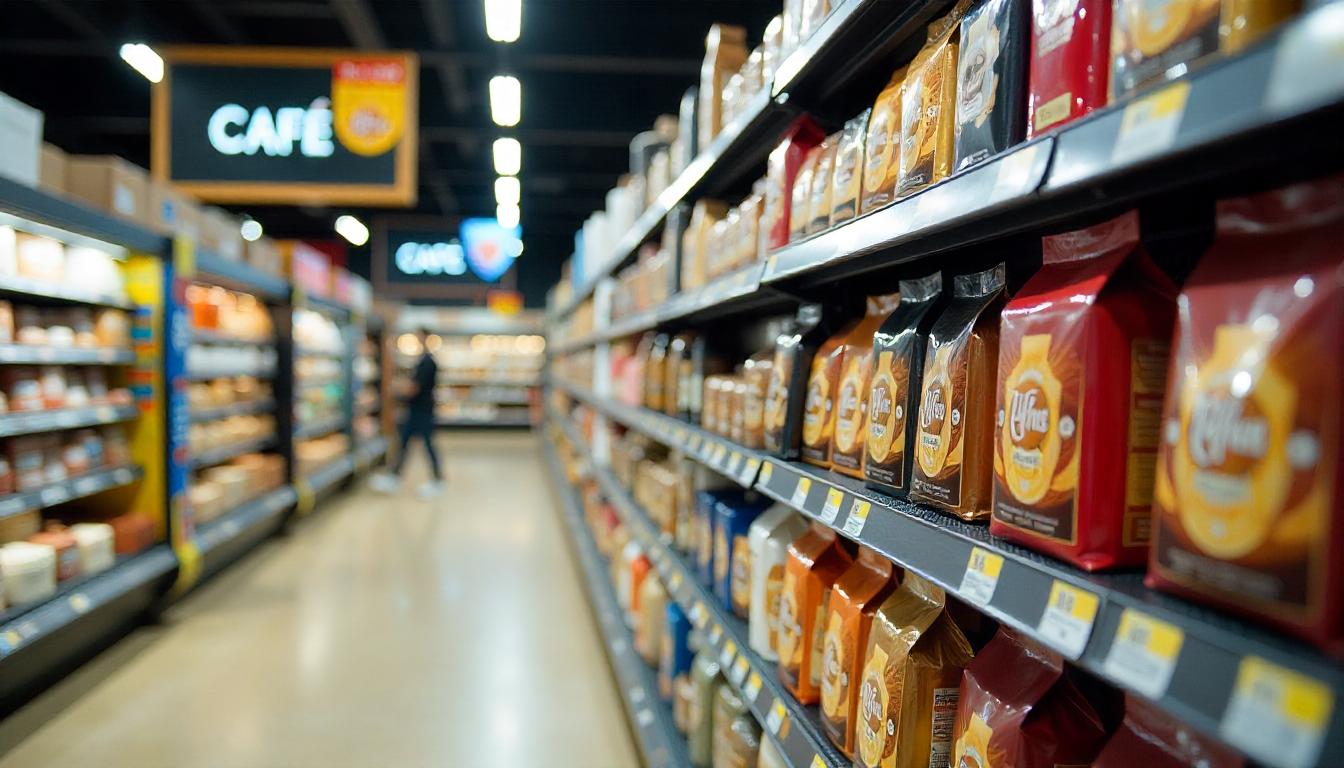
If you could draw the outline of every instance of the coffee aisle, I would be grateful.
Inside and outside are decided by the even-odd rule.
[[[417,501],[410,490],[425,474],[418,455],[411,460],[404,496],[382,497],[360,489],[332,501],[328,509],[301,525],[302,535],[277,538],[169,611],[160,625],[142,628],[0,725],[0,767],[39,766],[293,766],[519,766],[627,766],[639,763],[626,729],[611,726],[625,719],[541,464],[535,436],[455,433],[438,438],[448,472],[447,494],[434,502]]]

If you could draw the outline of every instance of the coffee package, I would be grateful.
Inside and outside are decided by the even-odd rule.
[[[698,132],[697,143],[699,147],[707,148],[722,129],[724,122],[723,90],[728,80],[746,61],[749,55],[745,44],[746,32],[742,27],[718,23],[711,25],[706,37],[706,54],[702,64],[698,94],[700,101],[698,112]]]
[[[834,425],[830,449],[830,464],[836,472],[862,478],[870,377],[872,373],[874,334],[898,306],[900,294],[868,296],[864,316],[847,337],[841,347],[840,377],[836,388]]]
[[[902,120],[901,95],[907,69],[903,67],[894,73],[888,84],[879,94],[869,114],[864,142],[861,211],[866,213],[888,205],[896,199],[896,185],[899,174],[902,139]]]
[[[700,199],[694,205],[687,228],[683,235],[682,259],[680,266],[680,287],[683,292],[704,286],[708,278],[708,255],[711,235],[714,225],[727,215],[727,205],[719,200]]]
[[[726,436],[734,443],[741,444],[745,442],[745,412],[748,389],[740,370],[732,379],[732,386],[729,392],[728,406],[730,409],[729,428]]]
[[[819,347],[812,360],[803,412],[803,428],[801,454],[803,461],[825,467],[830,467],[830,450],[835,421],[836,404],[835,400],[843,362],[843,352],[845,341],[858,326],[862,318],[856,318],[849,321]]]
[[[665,360],[670,338],[667,334],[659,333],[654,336],[644,374],[644,406],[655,411],[661,411],[664,406],[664,387],[666,380]]]
[[[1174,321],[1176,288],[1139,246],[1139,217],[1133,212],[1091,228],[1044,238],[1042,267],[1005,307],[1000,328],[992,533],[1092,570],[1141,565],[1146,561],[1150,538],[1150,509],[1171,325]]]
[[[805,230],[806,234],[813,234],[829,229],[832,204],[832,193],[836,160],[842,133],[837,133],[829,136],[822,142],[813,175],[810,191],[811,198],[809,220]]]
[[[860,546],[854,564],[837,580],[831,596],[823,644],[820,718],[828,738],[848,757],[854,757],[854,721],[858,699],[859,682],[872,619],[877,609],[896,586],[898,576],[892,561],[868,547]]]
[[[999,265],[983,272],[953,277],[952,297],[946,309],[931,328],[924,359],[921,396],[909,498],[930,503],[967,520],[989,516],[993,473],[994,402],[999,340],[999,315],[1006,300],[1004,265]]]
[[[918,423],[918,412],[922,389],[923,365],[928,337],[934,322],[948,302],[940,272],[925,277],[900,282],[900,303],[874,335],[873,360],[874,367],[868,396],[868,412],[863,473],[867,486],[904,498],[908,490]]]
[[[830,150],[824,139],[821,143],[809,150],[798,171],[792,189],[789,235],[789,242],[797,241],[806,235],[811,222],[812,202],[812,191],[818,168],[822,161],[822,157]]]
[[[929,26],[927,43],[911,63],[901,92],[901,131],[902,138],[896,196],[904,197],[948,176],[953,166],[958,66],[959,24],[972,4],[971,0],[959,0],[949,13]]]
[[[1045,131],[1065,124],[1107,104],[1108,96],[1110,38],[1113,0],[1032,0],[1031,60],[1029,68],[1027,137],[1031,138]]]
[[[803,517],[785,504],[777,504],[755,519],[749,530],[748,540],[751,574],[751,594],[748,625],[750,646],[764,661],[777,661],[777,638],[779,627],[779,611],[789,546],[808,529]]]
[[[898,586],[874,613],[865,656],[854,723],[855,765],[865,768],[926,768],[931,765],[948,765],[962,673],[974,654],[968,641],[945,611],[945,592],[915,573],[907,571]]]
[[[788,244],[793,223],[792,214],[793,192],[799,171],[811,149],[821,142],[825,134],[810,117],[804,115],[793,123],[768,158],[764,203],[759,232],[761,241],[757,252],[763,255]]]
[[[753,355],[744,362],[742,376],[745,392],[743,412],[743,432],[741,444],[747,448],[758,450],[764,447],[765,409],[774,362],[773,343],[770,348]],[[770,334],[772,338],[777,337],[778,333]]]
[[[1147,583],[1263,620],[1337,651],[1344,643],[1344,509],[1340,489],[1344,466],[1339,448],[1344,394],[1344,293],[1340,278],[1341,244],[1344,240],[1344,177],[1336,177],[1218,204],[1218,237],[1184,287],[1174,338],[1161,432],[1153,510],[1153,540]]]
[[[818,523],[812,523],[806,531],[789,546],[781,595],[777,647],[780,679],[799,702],[806,705],[817,703],[820,693],[824,631],[830,597],[835,581],[852,565],[852,557],[839,540],[835,531]]]
[[[768,506],[768,499],[751,494],[740,498],[735,495],[716,504],[714,532],[714,568],[713,593],[725,610],[732,612],[744,619],[749,618],[750,598],[750,551],[748,539],[750,526]]]
[[[961,20],[955,128],[955,166],[958,172],[981,162],[1022,141],[1025,135],[1028,42],[1026,32],[1029,27],[1029,0],[987,0],[971,11]]]
[[[1234,751],[1185,724],[1135,694],[1126,694],[1124,719],[1092,763],[1090,768],[1130,768],[1137,765],[1147,768],[1186,768],[1193,765],[1202,768],[1244,768],[1245,760]]]
[[[837,143],[831,194],[830,226],[835,226],[858,215],[862,188],[862,179],[864,160],[864,142],[870,110],[865,110],[862,114],[847,121]]]
[[[690,347],[695,334],[687,332],[675,335],[670,338],[664,361],[663,411],[670,416],[679,416],[684,410],[688,395],[681,390],[681,382],[688,379],[686,371],[690,364]]]
[[[968,666],[962,679],[956,717],[953,765],[970,767],[1011,766],[1018,768],[1054,768],[1065,765],[1088,765],[1101,749],[1120,704],[1118,692],[1064,665],[1061,656],[1029,641],[1011,630],[1001,629]]]
[[[783,459],[795,459],[799,456],[803,430],[803,410],[813,361],[819,347],[830,334],[832,327],[821,306],[816,304],[806,304],[799,307],[793,325],[777,337],[769,387],[765,407],[764,441],[766,450]]]

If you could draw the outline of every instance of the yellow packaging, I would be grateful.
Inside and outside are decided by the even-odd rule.
[[[811,205],[811,190],[816,169],[822,153],[826,147],[825,142],[810,149],[795,177],[791,193],[790,230],[789,241],[793,242],[804,236],[810,223]]]
[[[706,54],[702,66],[699,88],[698,135],[698,145],[702,151],[709,146],[723,127],[723,91],[730,77],[742,67],[749,55],[745,45],[746,32],[742,27],[716,23],[711,26],[706,38]]]
[[[737,264],[743,266],[759,261],[759,244],[760,224],[764,206],[763,185],[757,184],[763,191],[755,191],[741,202],[738,209],[740,218],[737,236]]]
[[[948,15],[930,25],[927,43],[911,64],[901,92],[901,149],[896,197],[906,196],[942,179],[950,174],[954,162],[955,122],[959,29],[959,22],[971,5],[970,0],[960,0]]]
[[[837,133],[829,136],[822,142],[813,173],[810,191],[810,211],[806,228],[807,235],[826,230],[830,225],[833,178],[838,146],[842,135]]]
[[[858,213],[862,187],[862,174],[864,155],[864,142],[871,109],[846,122],[837,144],[831,191],[830,227],[855,217]]]
[[[707,279],[707,253],[710,236],[714,224],[725,217],[727,210],[727,205],[717,200],[701,199],[695,203],[688,226],[683,236],[682,260],[680,268],[680,286],[683,291],[703,286]]]
[[[899,170],[902,129],[901,110],[901,93],[907,69],[903,68],[894,73],[889,83],[879,95],[870,111],[865,137],[862,182],[861,212],[867,213],[891,203],[895,198],[896,181]]]

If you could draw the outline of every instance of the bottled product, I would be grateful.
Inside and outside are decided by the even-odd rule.
[[[901,97],[902,142],[896,197],[906,196],[946,177],[953,167],[954,140],[958,63],[959,23],[972,4],[971,0],[959,0],[949,13],[929,26],[927,42],[911,63],[902,88]]]
[[[731,441],[738,444],[745,444],[745,417],[748,394],[748,388],[743,375],[739,374],[731,378],[731,387],[728,392],[727,404],[729,419],[729,427],[726,434]]]
[[[701,426],[707,431],[717,434],[722,434],[725,430],[719,421],[722,411],[720,405],[723,389],[727,381],[726,377],[717,375],[711,375],[704,378],[702,401]]]
[[[806,532],[789,546],[781,595],[777,647],[780,677],[786,687],[801,704],[814,704],[819,700],[824,629],[831,592],[835,582],[852,563],[852,557],[838,539],[834,531],[818,523],[811,523]]]
[[[759,253],[764,254],[788,244],[792,225],[792,207],[793,193],[800,169],[809,151],[821,141],[825,135],[810,117],[804,115],[795,120],[768,158],[764,205],[761,221]]]
[[[1029,12],[1030,0],[987,0],[970,11],[961,21],[956,110],[955,141],[956,170],[961,170],[981,162],[1022,141],[1025,133]]]
[[[756,495],[742,496],[732,494],[719,501],[715,506],[714,547],[714,571],[713,592],[725,609],[745,619],[749,616],[750,594],[750,552],[748,538],[750,526],[768,505],[768,501]]]
[[[926,344],[931,327],[947,303],[940,272],[925,277],[900,282],[900,304],[874,335],[873,359],[874,365],[868,397],[869,404],[865,445],[864,476],[869,486],[903,497],[908,489],[917,429]]]
[[[749,712],[745,703],[731,686],[721,685],[717,690],[713,715],[713,733],[712,762],[713,768],[749,768],[756,763],[761,737],[761,729]]]
[[[945,597],[943,590],[908,570],[897,587],[878,609],[871,626],[860,686],[855,723],[855,765],[871,768],[924,768],[929,765],[947,765],[951,756],[953,726],[956,718],[959,686],[963,668],[972,660],[972,649],[959,628],[944,611]]]
[[[689,757],[692,765],[698,768],[707,768],[711,765],[713,736],[713,715],[718,689],[725,684],[719,663],[713,651],[698,633],[693,643],[698,649],[692,664],[691,675],[693,690],[689,703],[687,737]]]
[[[1107,104],[1110,65],[1109,60],[1112,8],[1113,0],[1033,0],[1031,54],[1029,69],[1027,138],[1064,124]]]
[[[636,620],[634,628],[634,648],[647,665],[656,666],[659,662],[661,651],[661,640],[664,633],[668,595],[656,573],[651,573],[644,578],[640,587]]]
[[[832,190],[834,182],[834,173],[837,153],[842,134],[836,133],[827,137],[821,144],[810,188],[810,210],[805,232],[811,234],[826,230],[830,225],[830,216],[832,204]]]
[[[627,617],[627,622],[632,624],[639,611],[639,601],[643,582],[647,578],[651,565],[640,544],[632,539],[623,546],[621,559],[615,563],[619,566],[617,572],[617,591],[618,601]]]
[[[1119,693],[1085,675],[1064,666],[1061,656],[1010,631],[1002,628],[967,667],[962,678],[956,716],[954,765],[1001,765],[1022,768],[1053,768],[1060,765],[1088,765],[1096,757],[1107,737],[1119,704]]]
[[[658,333],[654,335],[647,362],[644,368],[644,406],[655,411],[661,411],[664,407],[664,386],[666,379],[666,359],[668,347],[670,340],[667,334]]]
[[[751,573],[751,593],[749,617],[749,645],[765,661],[775,661],[779,658],[776,650],[781,594],[783,587],[789,546],[808,529],[803,518],[791,508],[782,504],[776,504],[757,518],[750,527],[748,537]]]
[[[803,405],[801,457],[804,461],[824,467],[830,467],[830,447],[835,424],[836,403],[835,399],[843,362],[844,342],[856,329],[863,318],[855,318],[845,323],[837,332],[820,345],[811,362],[811,369],[807,383],[806,399]]]
[[[743,408],[743,432],[741,444],[747,448],[758,449],[764,448],[765,409],[774,361],[774,349],[773,342],[770,347],[748,358],[743,365],[742,379],[745,393]],[[772,341],[779,334],[770,333]]]
[[[810,371],[818,348],[831,332],[831,327],[819,304],[806,304],[799,307],[794,325],[776,337],[775,355],[765,409],[765,449],[784,459],[798,458],[803,431],[803,407],[807,394]]]
[[[832,468],[839,473],[862,478],[868,407],[869,383],[873,368],[873,353],[874,334],[899,304],[900,294],[868,296],[864,316],[845,339],[841,349],[840,378],[836,389],[834,426],[829,454]]]
[[[670,338],[664,361],[663,407],[665,414],[676,417],[683,412],[687,395],[680,388],[681,383],[686,377],[685,369],[690,365],[689,351],[692,335],[688,333],[681,333]]]
[[[805,236],[811,222],[812,200],[812,190],[816,180],[817,172],[822,156],[829,150],[824,138],[820,143],[808,150],[807,154],[799,168],[791,191],[789,235],[789,242],[798,240]]]
[[[838,138],[831,192],[831,205],[829,217],[829,226],[835,226],[858,215],[862,190],[864,159],[864,145],[871,108],[846,122]]]
[[[892,562],[868,547],[860,546],[855,562],[836,582],[831,595],[823,644],[823,663],[821,683],[821,721],[828,738],[847,756],[852,758],[854,753],[854,727],[859,686],[872,618],[879,606],[896,586],[898,578]]]
[[[680,268],[680,286],[682,291],[688,291],[703,286],[707,280],[707,256],[709,249],[709,239],[714,225],[726,216],[727,205],[719,201],[702,198],[695,203],[686,229],[682,236],[682,256]]]
[[[1335,177],[1219,204],[1217,238],[1184,287],[1174,336],[1155,487],[1149,583],[1268,621],[1322,645],[1337,647],[1344,627],[1344,519],[1341,501],[1341,346],[1344,342],[1344,309],[1338,276],[1344,220],[1344,177]]]
[[[661,697],[670,701],[683,681],[688,681],[693,657],[690,647],[691,623],[688,616],[678,603],[670,599],[666,604],[663,632],[660,645],[658,685]]]
[[[920,408],[910,498],[931,503],[967,520],[988,517],[993,474],[994,392],[999,340],[999,315],[1005,300],[1005,276],[1003,264],[982,272],[954,277],[951,303],[931,329],[925,357]]]
[[[1175,287],[1140,248],[1138,215],[1133,212],[1095,227],[1044,239],[1044,265],[1003,310],[1000,332],[992,532],[1092,570],[1142,564],[1147,559],[1151,495],[1171,326],[1175,315]]]
[[[895,72],[886,87],[879,93],[869,116],[864,144],[863,162],[861,211],[865,213],[878,209],[892,202],[896,197],[896,185],[899,174],[902,142],[901,95],[907,68],[902,68]]]
[[[1110,737],[1092,764],[1092,768],[1127,768],[1138,765],[1148,768],[1186,768],[1193,765],[1202,768],[1243,768],[1245,761],[1235,752],[1158,709],[1138,695],[1127,694],[1125,698],[1125,713],[1123,721]]]

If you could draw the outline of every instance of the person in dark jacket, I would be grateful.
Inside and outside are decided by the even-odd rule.
[[[379,473],[371,478],[370,485],[375,490],[386,493],[394,492],[399,488],[401,472],[405,464],[411,441],[418,438],[423,441],[430,464],[433,479],[419,488],[419,495],[423,498],[436,497],[442,490],[442,476],[439,462],[433,443],[435,427],[435,400],[434,393],[437,377],[437,364],[426,343],[429,333],[426,329],[418,329],[416,334],[421,346],[422,354],[402,394],[405,413],[399,429],[400,445],[395,464],[390,472]]]

